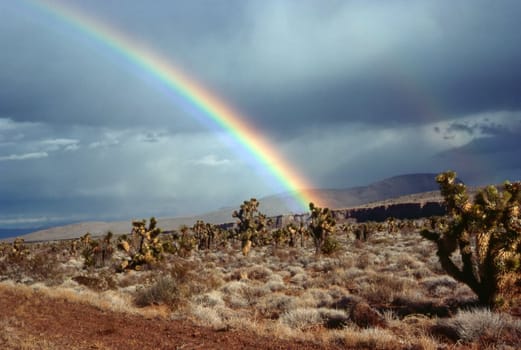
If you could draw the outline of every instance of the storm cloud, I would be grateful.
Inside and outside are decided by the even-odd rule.
[[[316,187],[327,188],[361,185],[390,176],[412,172],[434,172],[454,168],[467,183],[478,184],[520,178],[521,92],[521,2],[510,0],[494,2],[478,1],[301,1],[279,0],[177,1],[74,1],[62,2],[135,40],[163,57],[233,107],[297,169]],[[151,215],[171,216],[201,212],[227,205],[234,205],[251,196],[262,196],[285,191],[232,137],[179,96],[125,56],[46,10],[45,1],[1,1],[0,12],[0,224],[17,226],[48,220],[102,218],[107,219]]]

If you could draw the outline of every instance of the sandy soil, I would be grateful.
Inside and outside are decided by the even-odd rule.
[[[324,347],[314,344],[266,338],[248,332],[236,330],[217,331],[199,326],[185,320],[146,319],[145,317],[101,310],[92,306],[49,297],[37,292],[22,292],[12,287],[0,286],[0,348],[5,349],[175,349],[302,349],[325,349]]]

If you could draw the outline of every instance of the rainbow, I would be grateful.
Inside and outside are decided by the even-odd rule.
[[[290,165],[276,150],[273,146],[257,133],[255,129],[247,123],[245,118],[176,67],[169,60],[141,44],[136,42],[114,28],[91,17],[72,7],[61,2],[42,0],[26,0],[32,5],[89,37],[127,60],[146,74],[152,77],[194,107],[207,118],[214,122],[251,154],[258,164],[276,179],[294,198],[303,211],[307,211],[309,202],[317,202],[311,195],[312,191],[305,191],[312,188],[309,182]]]

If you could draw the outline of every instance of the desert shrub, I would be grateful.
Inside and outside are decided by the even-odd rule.
[[[350,311],[350,320],[358,326],[362,328],[367,328],[382,327],[385,325],[385,321],[384,317],[367,303],[362,301],[354,304]]]
[[[171,266],[163,271],[160,271],[161,275],[155,278],[154,282],[150,285],[136,291],[135,300],[135,304],[139,306],[147,306],[155,304],[160,304],[167,305],[173,309],[176,309],[188,303],[189,299],[193,296],[205,293],[220,286],[223,282],[221,278],[210,271],[202,271],[197,263],[184,260],[185,259],[178,258],[171,262]],[[156,276],[159,273],[155,272]]]
[[[265,282],[272,276],[273,272],[269,269],[265,267],[258,265],[256,265],[246,271],[248,278],[254,280]]]
[[[272,291],[272,292],[277,291],[279,291],[285,289],[285,285],[283,279],[280,275],[276,274],[275,274],[270,277],[270,279],[265,283],[265,287]]]
[[[391,302],[397,294],[403,291],[405,286],[405,281],[399,277],[384,275],[376,275],[368,277],[363,283],[360,283],[358,294],[363,297],[372,304],[384,305]]]
[[[362,253],[358,258],[355,265],[358,269],[365,270],[370,264],[370,255],[367,253]]]
[[[389,330],[377,328],[359,329],[355,327],[350,327],[341,331],[337,331],[334,336],[335,343],[340,345],[346,349],[363,349],[372,350],[374,349],[381,350],[407,349],[410,347],[405,347],[402,341]],[[413,346],[412,349],[416,349]]]
[[[331,255],[339,251],[341,247],[340,243],[333,237],[332,236],[328,236],[324,241],[320,249],[323,254],[327,255]]]
[[[448,319],[440,319],[435,326],[431,327],[434,335],[446,337],[452,340],[467,343],[477,342],[486,347],[504,345],[517,346],[521,341],[521,320],[515,319],[507,314],[495,313],[487,309],[476,309],[468,311],[461,311],[455,317]]]
[[[265,318],[274,319],[279,319],[280,315],[291,310],[294,306],[294,301],[295,297],[291,297],[281,293],[270,293],[260,298],[257,303],[256,308]]]
[[[101,291],[112,290],[116,289],[117,285],[116,281],[115,281],[114,277],[110,271],[104,271],[103,273],[99,273],[95,275],[81,275],[73,277],[72,279],[79,284],[83,285],[92,290],[97,291]]]
[[[216,330],[227,330],[228,326],[226,321],[229,316],[228,310],[220,306],[218,307],[209,307],[197,304],[193,305],[191,311],[193,316],[195,316],[199,321],[199,322]]]
[[[205,307],[208,307],[225,306],[222,293],[219,291],[214,290],[214,291],[209,292],[204,294],[198,295],[193,298],[194,303]]]
[[[288,326],[293,329],[299,329],[301,330],[320,325],[323,323],[323,319],[318,309],[314,308],[295,308],[297,309],[290,310],[284,313],[280,318],[280,322]]]
[[[167,276],[159,278],[149,287],[138,290],[135,297],[135,304],[142,307],[145,306],[149,306],[155,304],[163,304],[172,307],[178,306],[182,301],[182,295],[179,284],[170,276]]]
[[[60,284],[65,278],[60,268],[60,262],[50,244],[46,244],[40,248],[32,247],[30,249],[25,246],[19,250],[10,252],[5,258],[0,261],[0,275],[7,279],[12,279],[18,282],[32,283],[35,282],[43,282],[48,285],[53,285]]]

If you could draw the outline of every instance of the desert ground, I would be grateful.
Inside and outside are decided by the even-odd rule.
[[[246,257],[241,251],[241,242],[236,240],[216,242],[205,249],[196,246],[164,255],[159,262],[133,270],[118,272],[118,264],[125,259],[124,251],[115,249],[111,255],[88,266],[79,240],[30,243],[4,243],[0,265],[0,346],[7,349],[347,349],[517,349],[521,342],[520,309],[513,307],[495,312],[478,306],[476,296],[467,286],[449,277],[440,266],[434,244],[420,236],[419,229],[426,221],[422,219],[396,223],[394,232],[390,232],[387,224],[375,224],[374,231],[366,240],[354,238],[353,231],[357,224],[338,226],[333,236],[338,244],[329,254],[315,254],[315,248],[309,239],[297,240],[291,248],[285,241],[253,247]]]

